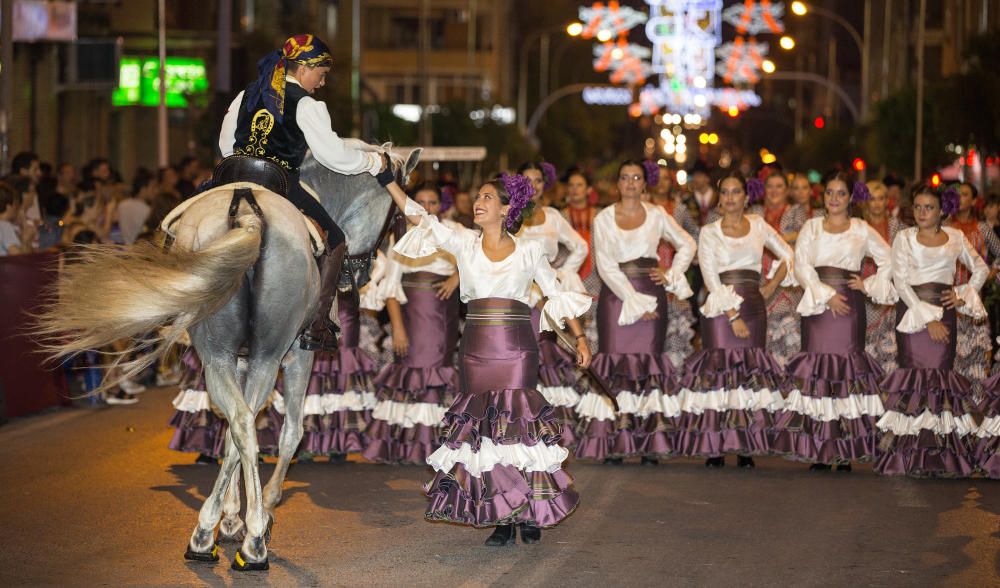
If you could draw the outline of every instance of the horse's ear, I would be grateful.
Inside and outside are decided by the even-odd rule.
[[[423,149],[419,147],[412,150],[408,156],[403,168],[403,178],[407,177],[416,167]]]

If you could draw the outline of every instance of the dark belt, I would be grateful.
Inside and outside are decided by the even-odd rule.
[[[658,268],[658,261],[653,259],[645,258],[641,258],[628,261],[618,264],[621,271],[628,277],[649,277],[649,272],[651,269]]]
[[[751,270],[730,270],[719,273],[720,282],[727,285],[759,285],[761,278],[761,273]]]
[[[911,286],[918,298],[922,301],[936,305],[941,305],[941,296],[947,291],[951,290],[953,286],[948,284],[932,283],[927,283],[923,284]]]
[[[413,272],[415,273],[404,274],[401,280],[402,287],[421,289],[436,289],[436,286],[443,280],[447,279],[447,276],[444,276],[430,272]]]
[[[824,283],[831,286],[839,286],[846,285],[856,275],[860,273],[860,270],[854,271],[828,266],[820,266],[815,268],[819,278]]]
[[[516,300],[500,298],[485,298],[469,301],[466,316],[466,323],[490,326],[505,326],[521,324],[531,321],[531,310],[529,306]]]

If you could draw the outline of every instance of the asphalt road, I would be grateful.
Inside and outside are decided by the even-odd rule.
[[[273,531],[270,572],[243,574],[228,569],[237,546],[223,545],[223,559],[217,564],[191,564],[182,558],[199,506],[215,478],[215,467],[194,465],[192,456],[168,451],[171,390],[148,391],[139,405],[92,410],[64,410],[15,422],[0,428],[0,585],[87,585],[462,586],[685,586],[690,585],[787,586],[1000,586],[1000,482],[882,479],[863,466],[851,474],[809,473],[802,465],[762,458],[755,471],[707,470],[698,461],[676,460],[657,467],[569,464],[583,501],[578,511],[557,529],[544,532],[542,544],[490,549],[482,545],[488,531],[424,522],[420,484],[430,478],[426,468],[378,466],[362,462],[293,464]]]

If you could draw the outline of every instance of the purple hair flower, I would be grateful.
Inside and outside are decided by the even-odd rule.
[[[954,186],[950,186],[942,193],[940,201],[941,205],[941,212],[943,216],[949,216],[954,214],[958,211],[960,202],[960,195],[958,189]]]
[[[646,173],[646,182],[647,186],[655,186],[659,184],[660,172],[659,165],[655,162],[651,160],[644,160],[642,164]]]
[[[524,176],[517,174],[508,174],[505,173],[500,176],[509,197],[509,209],[505,223],[508,229],[512,228],[524,209],[528,206],[534,193],[534,189],[530,180]]]
[[[761,179],[754,177],[746,181],[746,187],[748,202],[751,204],[758,202],[763,199],[765,192],[765,184]]]
[[[871,197],[870,191],[865,183],[860,181],[855,181],[851,197],[851,203],[858,203],[867,202]]]
[[[452,207],[454,203],[454,197],[457,191],[456,188],[450,185],[447,185],[441,188],[441,213],[444,213]]]
[[[542,162],[540,165],[544,180],[544,189],[549,190],[556,184],[558,176],[556,167],[552,164],[548,162]]]

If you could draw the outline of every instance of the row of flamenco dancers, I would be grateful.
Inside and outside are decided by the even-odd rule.
[[[581,458],[621,464],[622,458],[640,456],[645,463],[672,456],[703,456],[708,466],[721,467],[727,454],[737,454],[740,467],[754,467],[754,455],[780,455],[811,464],[815,470],[850,470],[850,463],[872,461],[880,474],[957,477],[978,474],[1000,479],[1000,375],[984,381],[980,394],[954,368],[959,314],[982,320],[986,313],[978,294],[989,269],[961,231],[941,225],[957,209],[956,195],[927,187],[913,194],[915,227],[899,230],[891,245],[865,221],[850,216],[850,207],[867,197],[863,184],[841,173],[824,181],[825,216],[807,220],[793,249],[759,216],[745,212],[761,186],[734,173],[718,182],[718,219],[702,227],[697,244],[661,207],[642,202],[647,167],[626,161],[619,170],[620,202],[595,215],[593,226],[594,261],[603,283],[596,308],[597,349],[589,376],[575,368],[573,355],[558,346],[551,332],[539,336],[538,388],[561,429],[558,442]],[[342,293],[337,302],[343,337],[339,352],[317,356],[305,406],[305,435],[299,456],[328,455],[335,460],[355,451],[374,462],[423,464],[444,440],[446,413],[461,386],[453,357],[460,335],[458,286],[466,303],[467,281],[459,282],[455,258],[443,250],[414,260],[390,251],[361,295]],[[223,448],[225,423],[212,413],[193,349],[185,355],[189,376],[175,402],[173,449],[217,457]],[[701,308],[701,350],[689,356],[676,371],[666,353],[670,318],[682,319],[667,298],[683,300],[693,294],[684,275],[696,255],[708,296]],[[767,350],[767,302],[778,289],[800,286],[801,350],[782,367]],[[559,257],[559,246],[584,241],[555,209],[540,206],[527,214],[516,241],[537,241],[550,263]],[[897,368],[887,375],[866,351],[866,299],[877,305],[896,305]],[[396,358],[380,369],[361,343],[369,317],[358,309],[384,309],[389,312]],[[276,448],[281,416],[280,393],[258,420],[261,451]],[[587,293],[576,271],[582,262],[574,245],[556,273],[562,289]],[[432,216],[441,212],[440,192],[426,185],[412,196]],[[536,285],[530,302],[533,331],[539,334],[541,294]],[[658,264],[660,241],[669,241],[675,252],[666,271]],[[595,376],[616,396],[618,410],[592,387]],[[439,223],[457,232],[470,230],[443,219]],[[868,260],[875,270],[861,279],[862,263]],[[965,268],[967,283],[955,285],[958,269]]]

